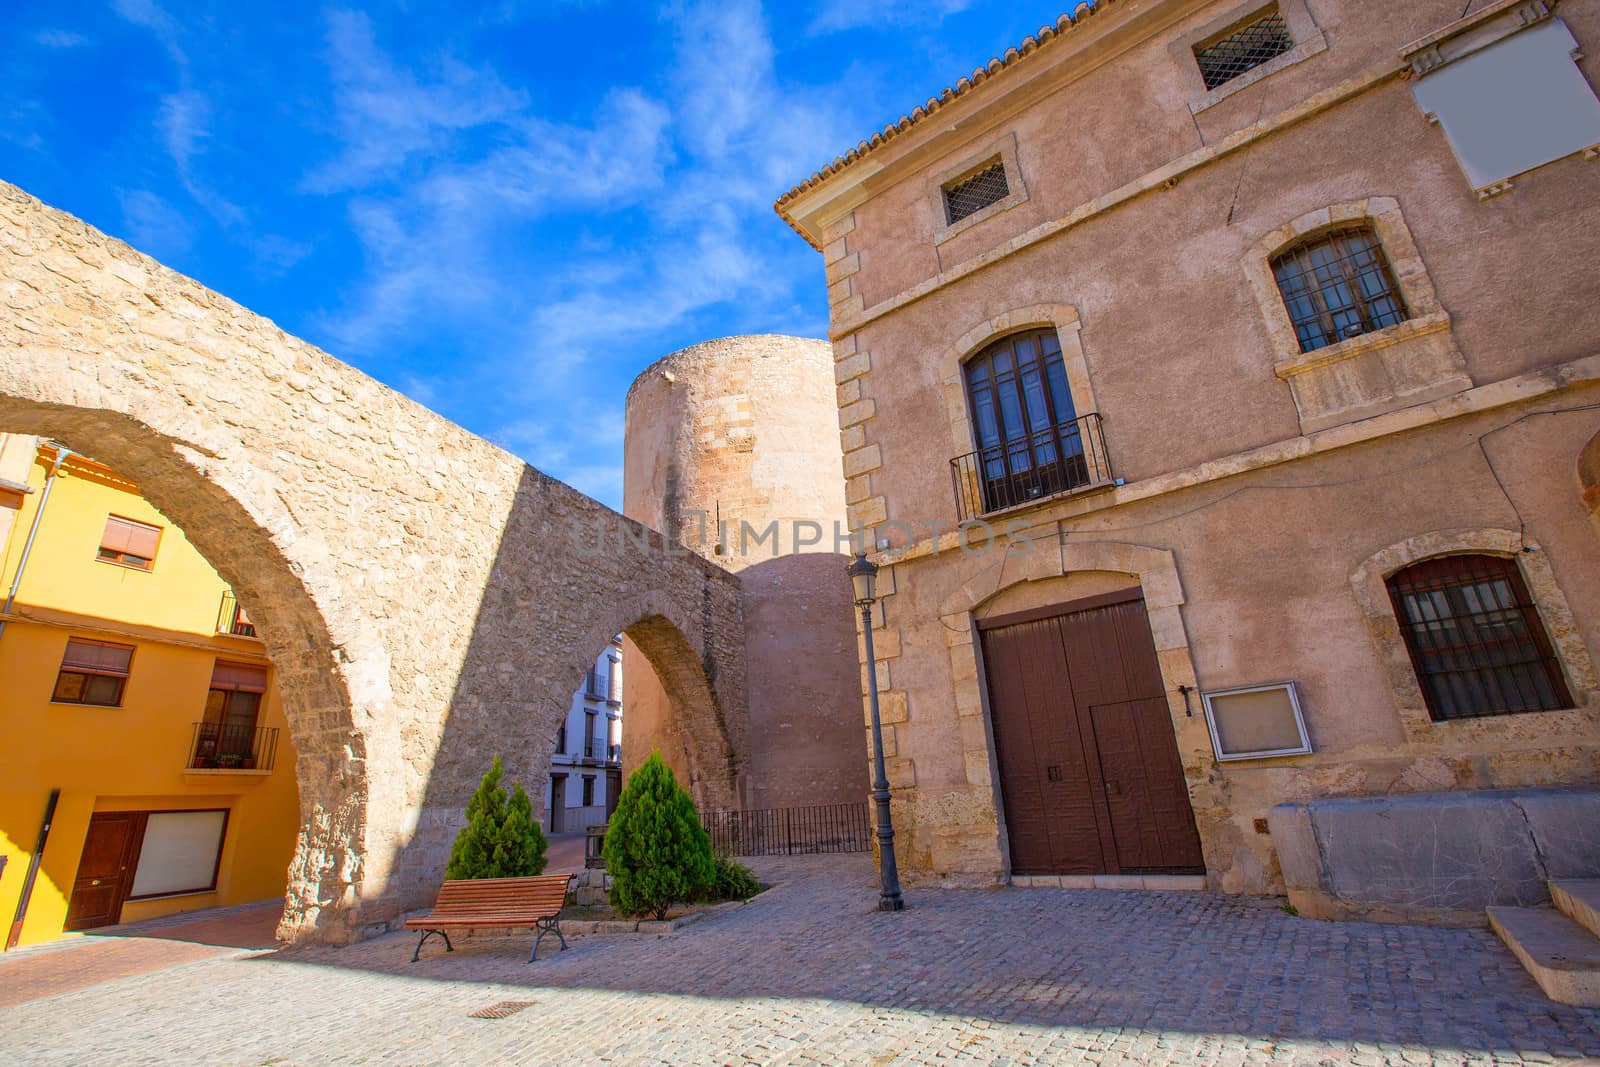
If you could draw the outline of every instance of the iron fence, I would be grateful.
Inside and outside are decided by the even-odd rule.
[[[714,811],[703,814],[702,821],[717,849],[733,856],[762,856],[860,852],[871,849],[871,828],[866,802],[838,804],[740,811]]]
[[[274,767],[278,728],[231,725],[213,722],[196,722],[194,726],[188,769],[205,769],[270,770]]]
[[[1068,423],[1017,437],[950,460],[959,518],[963,520],[1088,486],[1111,482],[1112,473],[1099,413],[1090,413]]]

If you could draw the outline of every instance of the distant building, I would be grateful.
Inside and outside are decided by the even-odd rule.
[[[232,591],[175,526],[141,497],[138,486],[100,464],[28,437],[0,436],[0,590],[15,598],[0,619],[0,713],[11,758],[0,784],[0,911],[9,923],[16,914],[53,790],[60,791],[21,926],[19,944],[48,940],[63,933],[194,909],[281,897],[300,819],[293,752],[272,666]]]
[[[572,833],[607,821],[621,790],[621,730],[622,726],[621,635],[613,639],[599,656],[574,695],[566,720],[558,731],[550,776],[545,786],[546,829],[552,833]]]

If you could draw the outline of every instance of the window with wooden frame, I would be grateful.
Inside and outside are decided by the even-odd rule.
[[[135,647],[90,639],[73,638],[68,641],[51,698],[52,702],[117,707],[121,705]]]
[[[257,756],[257,725],[268,680],[267,668],[258,665],[217,660],[215,666],[197,739],[196,757],[208,766],[235,767],[253,766]]]
[[[1253,16],[1245,23],[1195,47],[1194,55],[1206,89],[1212,90],[1294,48],[1295,44],[1283,13],[1274,4]]]
[[[1395,325],[1410,317],[1380,244],[1371,226],[1363,224],[1327,230],[1292,246],[1271,258],[1271,267],[1302,352],[1308,352],[1354,337]]]
[[[1484,555],[1453,555],[1420,561],[1393,573],[1386,584],[1426,706],[1434,721],[1568,708],[1573,703],[1552,645],[1514,559]]]
[[[141,570],[152,570],[161,535],[162,528],[111,514],[108,519],[102,536],[97,556],[99,560]]]
[[[977,452],[952,460],[962,514],[994,511],[1076,488],[1104,478],[1107,468],[1094,413],[1080,417],[1075,410],[1058,335],[1052,327],[1012,335],[989,345],[962,366]],[[969,482],[976,486],[975,494],[962,491]]]

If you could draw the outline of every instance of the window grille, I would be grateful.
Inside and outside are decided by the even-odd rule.
[[[1007,197],[1010,192],[1003,161],[996,159],[975,174],[944,187],[944,197],[947,214],[947,224],[952,225],[973,214]]]
[[[1209,44],[1195,49],[1194,54],[1207,90],[1211,90],[1256,67],[1292,49],[1294,45],[1282,13],[1274,6],[1261,17]]]
[[[1414,564],[1391,576],[1386,584],[1430,715],[1436,721],[1571,707],[1572,701],[1541,620],[1514,561],[1493,556],[1467,555],[1437,558]]]
[[[1382,249],[1369,225],[1334,231],[1295,246],[1271,260],[1273,271],[1303,353],[1402,322],[1410,316],[1395,284]]]

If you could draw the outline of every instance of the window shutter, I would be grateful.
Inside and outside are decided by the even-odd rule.
[[[160,528],[115,516],[109,516],[101,541],[101,547],[106,550],[133,555],[148,559],[154,559],[160,537]]]
[[[62,663],[62,669],[121,675],[127,676],[134,647],[111,644],[83,639],[69,639]]]
[[[230,690],[263,693],[267,687],[267,672],[265,668],[254,665],[217,661],[215,665],[211,685],[211,689]]]

